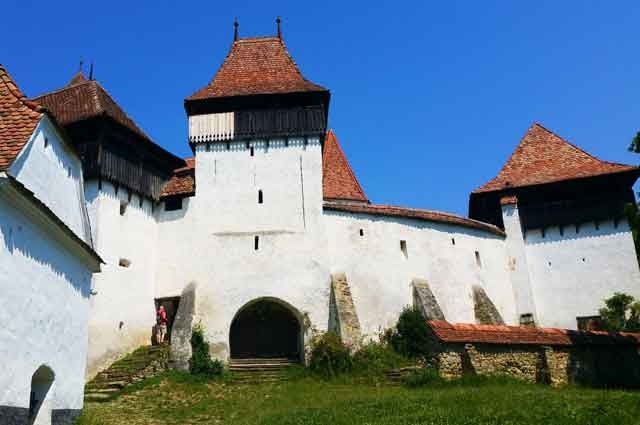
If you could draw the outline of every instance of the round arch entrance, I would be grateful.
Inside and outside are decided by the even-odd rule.
[[[240,309],[236,314],[231,324],[230,333],[230,344],[231,358],[235,359],[250,358],[286,358],[298,361],[301,355],[302,328],[301,323],[295,310],[285,303],[276,299],[266,298],[251,302]]]

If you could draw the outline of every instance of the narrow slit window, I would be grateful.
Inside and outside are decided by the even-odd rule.
[[[259,236],[255,235],[257,236],[254,236],[254,250],[259,250]]]
[[[451,242],[453,246],[454,245],[456,244],[455,239],[456,238],[451,238]]]
[[[475,251],[475,258],[477,266],[481,268],[482,266],[482,262],[479,251]]]
[[[359,229],[359,234],[362,238],[364,235],[364,231],[361,227],[361,229]]]
[[[250,156],[253,157],[254,155],[254,148],[252,145],[250,148]]]
[[[260,190],[258,192],[258,203],[261,204],[263,203],[263,192],[264,191]]]
[[[400,243],[400,248],[405,258],[408,258],[408,253],[407,244],[406,240],[401,240]]]
[[[123,200],[120,203],[120,208],[119,210],[120,216],[124,216],[126,212],[128,206],[128,202],[127,202]]]
[[[49,141],[48,137],[44,137],[44,146],[45,148],[49,146]]]

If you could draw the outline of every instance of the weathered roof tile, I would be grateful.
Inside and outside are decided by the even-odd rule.
[[[474,191],[474,193],[489,192],[526,186],[542,184],[608,174],[638,170],[637,167],[609,162],[600,160],[558,136],[538,123],[534,123],[528,130],[513,153],[496,177],[484,185]]]
[[[212,98],[216,98],[262,94],[291,93],[317,91],[326,91],[326,89],[305,79],[290,55],[282,39],[275,37],[260,37],[258,38],[247,38],[234,41],[226,58],[216,74],[209,84],[189,97],[186,101]]]
[[[5,171],[13,162],[33,133],[43,114],[44,110],[37,103],[28,100],[20,90],[5,68],[0,63],[0,171]]]

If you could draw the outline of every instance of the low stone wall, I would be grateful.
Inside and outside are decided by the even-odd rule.
[[[510,376],[524,381],[549,384],[555,386],[571,383],[600,386],[640,387],[640,354],[636,348],[631,346],[595,346],[583,345],[568,347],[556,347],[536,345],[515,345],[456,343],[440,343],[434,357],[436,366],[443,378],[452,379],[467,374],[474,374],[486,376]]]

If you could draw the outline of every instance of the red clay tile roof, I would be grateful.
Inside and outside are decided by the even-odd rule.
[[[5,171],[9,167],[28,141],[39,122],[44,112],[43,108],[34,102],[30,101],[25,97],[4,67],[0,64],[0,171]]]
[[[497,227],[486,223],[443,212],[408,208],[384,205],[376,205],[361,203],[327,202],[325,200],[324,209],[328,210],[376,215],[392,217],[397,217],[414,219],[428,221],[460,226],[489,232],[501,236],[506,235],[503,231]]]
[[[48,109],[54,116],[60,125],[65,125],[79,121],[105,115],[147,140],[152,141],[123,110],[97,81],[85,79],[80,71],[73,78],[67,86],[59,90],[37,96],[34,100]]]
[[[174,171],[174,174],[171,178],[165,185],[161,193],[160,198],[179,195],[182,196],[191,196],[195,194],[195,158],[186,158],[185,161],[187,165],[184,167],[179,168]]]
[[[234,41],[226,58],[211,82],[205,87],[188,97],[187,101],[192,100],[263,94],[288,93],[318,91],[326,91],[326,89],[305,79],[290,55],[283,41],[277,37],[263,37],[259,38],[247,38]]]
[[[364,192],[350,166],[334,132],[329,130],[326,136],[323,153],[323,198],[326,200],[345,200],[369,202]]]
[[[568,142],[536,122],[528,130],[511,156],[497,176],[483,186],[475,190],[474,193],[496,191],[511,188],[541,184],[614,173],[633,171],[637,171],[638,167],[608,162],[600,160]]]
[[[445,321],[427,321],[428,325],[439,340],[443,342],[454,343],[473,343],[530,345],[531,344],[569,346],[569,345],[590,344],[605,345],[612,344],[627,344],[640,345],[640,333],[613,333],[590,331],[579,331],[550,328],[538,328],[518,326],[462,324],[451,324]]]

